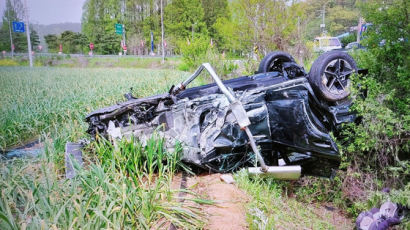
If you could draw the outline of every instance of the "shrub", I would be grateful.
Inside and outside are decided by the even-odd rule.
[[[13,59],[7,58],[3,59],[0,59],[0,66],[15,66],[19,65],[19,63]]]
[[[228,78],[228,74],[232,73],[235,70],[239,67],[232,62],[225,59],[224,55],[219,53],[217,49],[211,43],[209,38],[203,36],[198,38],[197,38],[189,44],[185,42],[180,42],[179,46],[180,44],[183,59],[183,63],[179,66],[179,70],[187,71],[188,69],[192,71],[199,67],[203,63],[210,63],[215,70],[218,75],[223,78]]]
[[[343,47],[352,42],[355,42],[356,40],[356,34],[354,33],[353,33],[349,34],[350,35],[343,37],[341,40],[341,44],[342,42]]]

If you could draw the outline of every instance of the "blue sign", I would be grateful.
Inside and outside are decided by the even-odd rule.
[[[21,32],[21,33],[25,32],[25,27],[24,22],[19,22],[13,21],[12,23],[13,27],[13,31],[16,32]]]
[[[151,52],[154,52],[154,42],[153,33],[151,30]]]

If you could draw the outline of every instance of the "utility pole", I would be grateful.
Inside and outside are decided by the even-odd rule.
[[[163,17],[163,0],[161,0],[161,27],[161,31],[162,47],[162,63],[166,62],[165,61],[165,55],[164,40],[164,32]]]
[[[359,17],[359,22],[357,28],[357,43],[360,43],[361,35],[360,33],[361,31],[364,19],[361,17]]]
[[[195,27],[197,24],[197,22],[196,22],[192,24],[192,43],[194,40],[194,33]]]
[[[25,9],[26,25],[26,33],[27,37],[28,51],[30,67],[33,67],[32,53],[31,46],[30,34],[29,27],[29,22],[28,7],[27,0],[25,0]]]
[[[323,5],[323,9],[321,10],[317,10],[321,13],[322,19],[322,24],[320,24],[320,28],[322,28],[322,34],[325,34],[325,30],[326,32],[325,27],[325,5]]]
[[[322,20],[323,29],[322,33],[325,33],[325,5],[323,5]]]
[[[125,4],[125,0],[123,0],[122,11],[122,15],[123,21],[122,19],[123,24],[122,25],[123,31],[122,35],[123,33],[123,42],[124,46],[126,46],[126,42],[125,29],[125,6],[126,8]],[[124,55],[126,55],[126,50],[124,50]]]
[[[10,42],[11,53],[11,57],[15,56],[14,55],[13,42],[13,40],[11,30],[10,16],[9,11],[9,9],[6,4],[8,17],[9,26]],[[11,0],[10,2],[10,7],[11,5]]]
[[[297,47],[297,55],[299,63],[299,64],[303,64],[303,60],[302,53],[303,52],[301,48],[302,46],[302,42],[300,28],[300,18],[298,15],[297,28],[297,35],[298,33],[297,40],[298,38]]]

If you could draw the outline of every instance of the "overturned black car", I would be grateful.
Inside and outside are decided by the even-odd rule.
[[[187,163],[215,172],[229,172],[244,167],[255,166],[256,162],[260,167],[248,169],[253,174],[271,174],[277,178],[294,179],[302,175],[312,175],[324,177],[330,177],[341,161],[338,149],[330,133],[337,134],[341,124],[345,122],[352,122],[356,116],[348,112],[351,104],[349,98],[350,76],[357,71],[356,63],[348,54],[338,51],[332,51],[323,54],[314,62],[308,75],[294,60],[290,55],[284,52],[272,52],[263,59],[255,75],[221,81],[210,65],[206,63],[200,66],[196,72],[185,81],[171,88],[169,93],[137,99],[126,93],[128,101],[92,112],[85,118],[89,125],[88,133],[93,136],[100,135],[116,139],[134,136],[144,142],[156,131],[165,139],[168,148],[173,148],[177,141],[182,143],[184,150],[182,159]],[[203,69],[207,69],[215,83],[186,89],[187,85],[199,75]]]

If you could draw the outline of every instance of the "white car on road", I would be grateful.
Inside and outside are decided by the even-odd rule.
[[[340,41],[337,37],[316,37],[314,41],[314,51],[317,52],[327,52],[332,50],[341,49],[342,49],[342,45]]]

